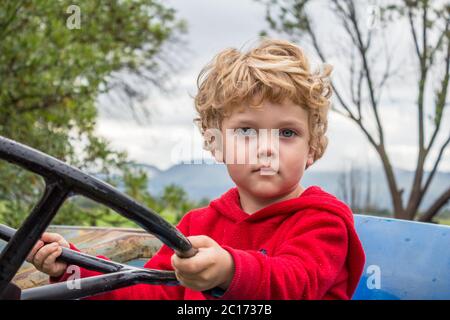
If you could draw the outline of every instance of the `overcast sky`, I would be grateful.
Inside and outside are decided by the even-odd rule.
[[[154,96],[147,102],[152,112],[151,123],[143,126],[138,125],[128,117],[118,118],[101,111],[97,130],[99,134],[109,139],[114,147],[127,151],[131,159],[140,162],[155,165],[161,169],[165,169],[181,161],[186,161],[192,158],[210,158],[201,148],[201,137],[191,121],[195,116],[192,97],[196,91],[196,78],[202,67],[217,53],[227,47],[246,48],[256,43],[260,31],[267,28],[264,17],[265,13],[264,7],[254,1],[244,0],[169,0],[164,3],[175,8],[178,12],[178,16],[188,22],[186,65],[183,71],[174,76],[179,89],[175,97]],[[392,84],[386,95],[387,99],[383,104],[381,111],[389,151],[394,166],[412,170],[415,164],[417,132],[414,79],[408,82],[408,75],[406,71],[404,76],[396,83]],[[361,132],[352,122],[334,113],[330,113],[328,134],[329,146],[324,156],[311,168],[315,170],[339,170],[351,162],[364,166],[368,164],[379,165],[378,157],[372,149]],[[405,71],[409,64],[404,62],[412,60],[408,39],[400,36],[403,30],[399,30],[400,48],[397,62],[405,64]],[[338,53],[334,52],[331,42],[326,48],[329,53],[329,63],[335,66],[333,78],[346,69],[340,62]],[[450,172],[450,148],[447,148],[439,169]],[[442,126],[443,132],[450,132],[450,113],[447,109]],[[305,46],[314,63],[318,58]],[[320,23],[324,30],[330,25],[326,23]],[[323,17],[321,21],[332,21]],[[442,135],[437,142],[444,140]]]

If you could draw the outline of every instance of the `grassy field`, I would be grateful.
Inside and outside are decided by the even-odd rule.
[[[446,210],[445,210],[433,219],[433,222],[438,224],[449,225],[450,227],[450,211]],[[372,212],[364,213],[364,214],[376,216],[389,218],[393,217],[393,214],[386,210],[387,211],[377,212]]]
[[[449,225],[450,227],[450,218],[441,218],[439,219],[440,218],[436,219],[439,224]]]
[[[446,209],[446,210],[442,212],[434,219],[437,223],[446,225],[450,225],[450,210]]]

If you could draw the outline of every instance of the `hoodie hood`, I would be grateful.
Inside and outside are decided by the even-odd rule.
[[[365,257],[362,245],[354,227],[354,223],[353,214],[350,208],[344,203],[331,194],[326,192],[317,186],[310,186],[301,193],[301,195],[295,198],[278,202],[265,207],[251,214],[246,213],[241,207],[239,193],[237,187],[232,188],[218,198],[210,203],[210,207],[228,219],[236,223],[244,222],[253,223],[268,219],[283,219],[287,216],[297,213],[304,210],[304,214],[308,214],[308,209],[326,211],[342,218],[347,227],[349,243],[347,261],[349,273],[348,289],[350,297],[356,289],[364,267]]]
[[[330,210],[330,206],[336,209],[348,219],[349,214],[353,221],[351,210],[342,202],[332,195],[324,191],[319,186],[310,186],[301,193],[298,197],[278,202],[267,206],[251,214],[246,213],[241,206],[239,192],[237,187],[232,188],[210,203],[210,207],[214,209],[220,214],[236,223],[244,221],[249,222],[255,222],[277,216],[276,217],[290,215],[307,208],[322,209],[328,211]]]

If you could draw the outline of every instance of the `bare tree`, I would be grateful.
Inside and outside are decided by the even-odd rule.
[[[370,166],[365,169],[352,162],[346,167],[340,170],[337,180],[338,189],[335,191],[339,198],[349,205],[353,212],[362,214],[367,213],[374,213],[382,211],[380,208],[373,203],[374,195],[372,176],[372,170]]]
[[[366,191],[364,209],[369,212],[376,210],[378,210],[373,202],[374,195],[373,194],[374,191],[372,187],[372,171],[370,167],[368,167],[368,169],[366,173]]]
[[[334,111],[354,122],[364,134],[380,158],[386,177],[395,217],[403,219],[412,219],[417,218],[419,207],[435,175],[444,153],[450,142],[450,129],[441,127],[445,107],[448,106],[448,95],[450,60],[450,5],[446,1],[416,0],[393,0],[385,5],[377,7],[379,23],[375,28],[367,26],[367,17],[361,14],[363,8],[361,2],[353,0],[327,0],[331,14],[340,24],[330,33],[334,36],[339,35],[338,26],[346,38],[339,39],[347,52],[342,58],[347,58],[349,75],[346,85],[340,86],[334,80],[332,84],[338,103],[332,107]],[[386,44],[390,36],[386,31],[389,25],[395,23],[404,23],[409,33],[408,37],[414,48],[417,80],[416,100],[418,128],[418,151],[413,182],[407,199],[402,199],[404,190],[399,187],[390,156],[386,148],[385,130],[380,114],[380,103],[383,92],[392,78],[405,69],[403,63],[394,64],[393,60],[396,50]],[[272,30],[288,35],[293,41],[307,41],[314,49],[322,61],[328,61],[321,36],[318,32],[309,8],[311,0],[259,0],[266,5],[266,18]],[[437,196],[433,204],[418,218],[422,221],[430,221],[450,199],[450,183],[443,193]],[[438,83],[435,89],[433,110],[430,116],[432,128],[427,133],[425,104],[428,85],[433,83],[432,75]],[[375,66],[381,63],[383,72],[377,72]],[[429,161],[431,170],[428,174],[424,169]],[[438,134],[443,138],[443,143],[438,144]],[[429,155],[433,153],[437,154],[434,159]],[[402,69],[393,67],[398,64]]]

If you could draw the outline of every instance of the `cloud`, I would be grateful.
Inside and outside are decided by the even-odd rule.
[[[112,116],[101,112],[97,132],[111,141],[114,147],[128,151],[131,158],[137,161],[152,164],[164,169],[187,156],[197,157],[202,156],[201,138],[192,123],[195,113],[192,97],[196,91],[196,78],[201,69],[215,54],[227,47],[243,48],[253,44],[258,38],[259,31],[266,28],[264,7],[254,1],[230,0],[217,0],[213,2],[206,0],[168,0],[167,4],[175,8],[179,15],[188,21],[188,51],[192,52],[182,72],[174,76],[180,92],[174,97],[154,95],[145,102],[152,111],[151,124],[139,126],[126,116]],[[394,166],[410,170],[414,169],[417,153],[417,108],[415,104],[415,87],[411,92],[411,86],[415,86],[415,80],[404,74],[403,80],[391,84],[391,89],[385,93],[384,98],[380,104],[380,114],[382,118],[389,152]],[[354,123],[332,112],[329,121],[329,146],[324,156],[311,170],[340,170],[351,161],[363,165],[380,166],[380,161],[378,156],[363,134]],[[448,147],[441,162],[440,170],[450,171],[450,151]],[[331,55],[331,63],[337,66],[335,73],[346,69],[336,55]],[[446,111],[441,131],[448,132],[450,127],[449,109]],[[177,151],[180,146],[193,145],[182,152]],[[321,28],[333,22],[321,20]],[[427,107],[433,103],[432,98],[427,96]],[[431,161],[438,154],[434,150],[430,155]],[[439,136],[436,143],[442,143],[443,137]],[[329,44],[328,51],[332,52],[333,44]],[[405,61],[404,54],[398,56]],[[432,128],[427,128],[428,135]],[[428,170],[431,163],[427,162]],[[313,63],[318,57],[313,57]]]

